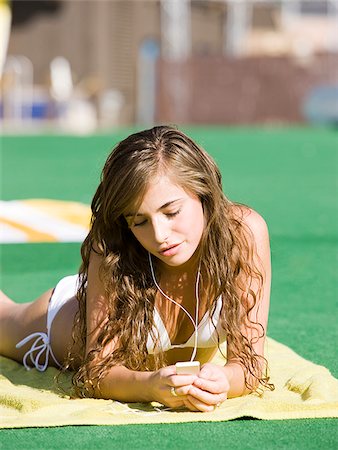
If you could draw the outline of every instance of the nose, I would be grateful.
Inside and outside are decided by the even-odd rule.
[[[168,240],[170,233],[170,227],[169,223],[164,219],[166,218],[155,218],[153,221],[153,228],[154,238],[156,242],[160,244],[163,243]]]

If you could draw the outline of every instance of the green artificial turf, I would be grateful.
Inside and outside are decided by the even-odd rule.
[[[185,130],[194,138],[215,158],[221,168],[225,193],[233,200],[249,204],[262,214],[269,225],[272,251],[273,281],[268,335],[289,346],[304,357],[329,368],[337,378],[338,373],[336,349],[337,341],[337,286],[338,208],[336,196],[338,134],[335,130],[303,128],[280,129],[201,127],[196,127]],[[21,448],[48,449],[80,447],[84,449],[99,448],[172,448],[297,449],[336,449],[338,445],[335,419],[321,419],[278,421],[242,420],[221,423],[209,422],[201,423],[96,427],[72,427],[2,430],[2,449]],[[37,136],[3,137],[1,141],[2,160],[1,189],[3,199],[42,198],[73,200],[89,203],[99,178],[100,169],[111,147],[130,131],[122,130],[112,135],[100,135],[83,138],[67,136]],[[56,283],[60,277],[77,271],[79,264],[79,244],[19,244],[1,246],[1,287],[18,302],[29,301]]]
[[[63,449],[86,449],[105,450],[109,449],[128,450],[140,449],[187,450],[221,450],[225,449],[238,450],[269,450],[273,449],[284,450],[325,450],[337,448],[337,436],[335,432],[337,421],[333,419],[272,421],[244,420],[225,422],[211,422],[149,425],[128,425],[115,427],[103,426],[93,426],[29,429],[20,429],[4,430],[3,435],[4,449],[32,449],[36,450]]]

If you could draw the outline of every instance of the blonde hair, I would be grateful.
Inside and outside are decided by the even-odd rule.
[[[240,217],[234,214],[234,204],[224,196],[222,189],[221,173],[212,158],[190,138],[175,128],[167,126],[160,126],[131,135],[119,143],[109,156],[103,168],[101,180],[91,204],[92,212],[91,229],[81,248],[82,260],[80,271],[80,288],[78,292],[79,310],[74,323],[73,334],[74,344],[82,349],[81,362],[72,380],[77,396],[91,396],[111,367],[120,363],[132,370],[155,370],[165,365],[164,355],[160,352],[149,358],[146,345],[149,334],[155,342],[153,314],[156,290],[151,275],[146,251],[136,239],[128,227],[124,215],[130,207],[141,203],[150,180],[162,171],[174,177],[178,185],[199,197],[206,217],[206,226],[199,247],[203,285],[207,287],[208,298],[214,299],[209,310],[211,315],[216,305],[216,300],[221,294],[223,302],[220,319],[227,336],[227,344],[232,354],[247,370],[246,385],[252,389],[259,385],[272,389],[269,379],[262,367],[267,367],[265,359],[255,353],[252,343],[241,331],[243,324],[255,329],[263,336],[265,331],[261,325],[251,321],[249,315],[259,299],[263,282],[263,275],[255,263],[253,239]],[[106,292],[108,315],[107,321],[100,331],[96,346],[85,357],[86,339],[86,289],[90,254],[93,250],[103,256],[99,274]],[[113,352],[106,354],[103,350],[106,344],[118,336]],[[75,357],[70,350],[66,363],[66,368],[74,367]],[[259,284],[258,292],[249,289],[254,279]]]

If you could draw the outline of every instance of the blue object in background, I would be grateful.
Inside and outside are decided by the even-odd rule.
[[[310,124],[319,125],[329,125],[338,126],[338,85],[322,85],[324,86],[319,86],[310,91],[303,104],[302,111],[304,116]]]
[[[32,106],[32,119],[36,119],[41,120],[46,119],[48,118],[49,106],[48,102],[34,102]]]
[[[150,125],[156,122],[156,93],[157,75],[156,66],[157,60],[160,54],[160,47],[158,42],[152,38],[146,38],[139,47],[138,54],[138,72],[137,89],[136,114],[136,122],[141,125]]]

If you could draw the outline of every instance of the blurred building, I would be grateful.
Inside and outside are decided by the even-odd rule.
[[[138,122],[211,123],[303,122],[302,104],[310,91],[317,85],[337,83],[338,63],[338,6],[336,1],[289,1],[191,0],[154,0],[76,1],[70,0],[45,2],[21,0],[13,3],[13,22],[7,55],[22,55],[32,62],[35,91],[50,95],[50,62],[60,56],[69,61],[75,90],[95,106],[100,121],[106,126],[111,122],[118,125]]]

